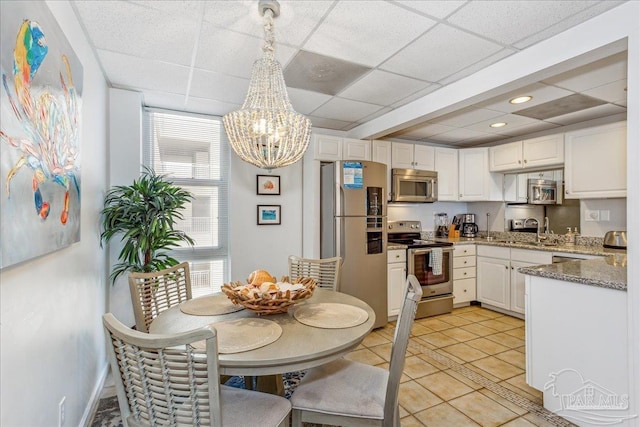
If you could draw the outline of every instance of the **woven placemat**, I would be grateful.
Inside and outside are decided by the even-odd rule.
[[[219,353],[227,354],[247,351],[262,347],[276,341],[282,335],[282,328],[276,323],[270,320],[259,318],[242,318],[213,323],[211,324],[217,331]],[[193,344],[194,348],[205,348],[205,341],[200,341]]]
[[[337,303],[318,303],[314,304],[307,304],[299,306],[295,309],[294,316],[299,322],[309,326],[332,329],[346,328],[356,326],[366,322],[369,316],[366,311],[358,307],[350,305]]]
[[[225,294],[218,294],[214,295],[205,296],[189,300],[180,305],[180,309],[183,313],[191,315],[207,316],[229,314],[244,309],[244,306],[233,304]]]

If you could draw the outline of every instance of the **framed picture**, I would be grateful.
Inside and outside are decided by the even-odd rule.
[[[281,205],[257,205],[257,225],[281,225]]]
[[[257,175],[257,195],[280,195],[280,176],[268,175]]]

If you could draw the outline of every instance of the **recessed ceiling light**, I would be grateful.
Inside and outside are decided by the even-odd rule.
[[[495,128],[497,128],[502,127],[507,125],[507,123],[505,122],[497,122],[492,124],[491,123],[490,127]]]
[[[521,97],[517,97],[510,100],[509,103],[514,104],[519,104],[527,102],[531,100],[532,98],[532,96],[519,96]]]

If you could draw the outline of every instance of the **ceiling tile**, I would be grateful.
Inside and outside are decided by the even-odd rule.
[[[626,105],[627,94],[626,90],[627,86],[627,79],[622,79],[585,91],[584,94],[595,98],[602,99],[611,103],[622,105]]]
[[[619,80],[627,79],[627,56],[626,52],[622,52],[587,65],[544,80],[543,83],[550,84],[578,92],[588,90]]]
[[[466,0],[460,1],[449,0],[443,1],[436,1],[432,0],[428,1],[403,0],[396,2],[409,8],[420,12],[439,19],[443,19],[449,15],[466,2]]]
[[[350,122],[346,121],[332,119],[320,117],[312,116],[308,117],[311,122],[313,127],[312,131],[316,128],[322,128],[326,129],[341,130],[350,124]]]
[[[194,97],[215,99],[222,102],[242,105],[249,89],[249,80],[218,73],[201,70],[194,70],[189,95]]]
[[[465,127],[480,122],[501,116],[504,114],[502,112],[486,109],[481,109],[467,108],[467,109],[445,115],[435,119],[430,120],[431,123],[435,123],[446,126]]]
[[[385,114],[390,111],[392,111],[392,107],[383,107],[383,108],[377,111],[370,115],[366,116],[358,121],[358,122],[354,123],[354,127],[363,123],[365,123],[376,118],[381,116],[381,115]]]
[[[382,105],[390,105],[413,94],[425,88],[431,84],[422,81],[379,70],[374,70],[356,82],[340,93],[340,97]]]
[[[507,114],[503,115],[497,116],[489,120],[485,120],[465,127],[467,129],[481,132],[504,135],[512,135],[512,130],[519,126],[536,123],[537,120],[528,117],[520,116],[513,114]],[[504,122],[508,125],[498,128],[491,128],[490,125],[497,122]]]
[[[479,61],[448,76],[438,81],[443,86],[454,82],[472,74],[517,52],[511,49],[506,48],[484,58]]]
[[[261,48],[265,42],[261,39],[247,35],[210,26],[204,26],[200,37],[195,66],[204,70],[220,72],[243,78],[250,78],[253,64],[262,54]],[[286,64],[295,55],[296,49],[276,44],[276,58],[281,64]]]
[[[187,91],[187,86],[189,71],[188,67],[135,57],[107,51],[97,50],[98,57],[113,86],[135,90],[145,89],[184,95]]]
[[[607,104],[602,105],[568,114],[548,119],[545,121],[561,125],[568,125],[611,115],[625,113],[626,109],[617,105]]]
[[[326,103],[313,112],[313,116],[329,118],[345,121],[357,121],[381,109],[381,106],[367,103],[334,97]]]
[[[143,105],[150,107],[176,109],[176,106],[181,106],[186,110],[197,113],[217,116],[221,116],[240,107],[240,105],[223,103],[216,100],[190,97],[185,101],[185,96],[152,91],[145,91]]]
[[[418,99],[441,88],[442,86],[438,84],[431,84],[426,88],[421,90],[391,105],[394,109]]]
[[[511,136],[519,136],[550,129],[559,127],[559,125],[543,121],[534,121],[534,122],[527,124],[516,126],[511,127],[510,132]]]
[[[447,19],[448,22],[489,38],[508,45],[530,36],[564,19],[589,7],[593,3],[588,1],[545,1],[488,0],[484,1],[470,1]]]
[[[418,125],[398,132],[393,133],[392,136],[401,136],[405,138],[414,138],[419,139],[426,138],[456,129],[454,127],[446,126],[438,124],[427,123],[427,124]]]
[[[553,86],[541,83],[537,83],[489,100],[480,104],[482,108],[505,112],[507,113],[538,105],[573,94],[575,92]],[[510,104],[508,100],[525,95],[533,96],[531,100],[525,103],[519,104]]]
[[[334,1],[327,1],[280,0],[280,15],[274,19],[274,28],[276,44],[283,43],[299,47],[318,24]],[[230,28],[236,31],[255,36],[262,39],[264,34],[263,23],[263,18],[260,14],[257,0],[225,0],[223,1],[205,1],[204,20],[220,28]]]
[[[304,45],[305,50],[313,51],[322,54],[369,66],[376,66],[431,27],[435,21],[390,3],[379,1],[343,1],[336,4],[327,17]]]
[[[412,77],[428,81],[435,82],[477,62],[499,51],[501,46],[470,34],[443,24],[439,24],[426,34],[419,38],[383,64],[379,68]]]
[[[192,54],[198,31],[198,21],[181,15],[172,16],[160,11],[135,4],[119,1],[107,1],[101,2],[85,1],[74,3],[86,29],[96,48],[144,58],[158,60],[183,65],[190,65]],[[159,31],[163,36],[158,36]]]
[[[324,94],[288,87],[287,91],[294,110],[302,114],[307,115],[332,98],[331,96]]]
[[[429,138],[430,140],[442,142],[454,142],[471,140],[473,139],[478,140],[490,138],[495,138],[496,136],[488,133],[469,130],[468,129],[460,128],[436,135]]]

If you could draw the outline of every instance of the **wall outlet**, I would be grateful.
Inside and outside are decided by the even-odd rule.
[[[610,210],[601,210],[599,211],[600,215],[600,221],[610,221]]]
[[[598,210],[586,210],[585,213],[585,221],[599,221],[600,219],[600,211]]]
[[[64,427],[65,423],[66,414],[65,407],[66,396],[64,396],[59,403],[59,412],[58,423],[58,427]]]

